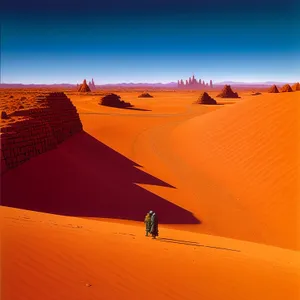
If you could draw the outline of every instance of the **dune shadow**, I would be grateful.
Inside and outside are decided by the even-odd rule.
[[[175,188],[163,181],[148,174],[142,170],[138,169],[139,165],[104,144],[85,132],[81,132],[71,137],[56,148],[33,158],[14,169],[10,170],[1,176],[1,205],[30,210],[62,215],[85,217],[122,219],[142,221],[146,212],[153,209],[158,213],[161,223],[170,224],[200,224],[199,220],[190,212],[142,188],[138,184],[156,185],[171,188]]]
[[[242,252],[239,250],[230,248],[226,248],[222,247],[212,246],[201,244],[197,242],[191,241],[181,240],[166,238],[160,238],[156,240],[163,242],[179,244],[196,247],[202,247],[215,249],[219,250],[223,250],[237,252]]]

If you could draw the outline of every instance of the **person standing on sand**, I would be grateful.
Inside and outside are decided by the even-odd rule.
[[[153,212],[151,216],[151,227],[150,232],[152,236],[153,239],[157,239],[155,238],[159,235],[158,226],[158,220],[157,216],[155,212]]]
[[[144,222],[146,227],[146,235],[147,237],[151,229],[151,216],[153,212],[154,211],[150,211],[146,214]]]

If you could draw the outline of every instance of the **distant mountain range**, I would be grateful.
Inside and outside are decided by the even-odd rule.
[[[175,87],[177,86],[177,82],[172,82],[168,83],[122,83],[112,84],[108,84],[98,85],[101,86],[105,86],[109,87],[110,86],[114,86],[135,87],[141,86],[156,87]]]
[[[169,82],[171,83],[121,83],[109,84],[97,85],[95,86],[99,88],[102,87],[116,87],[114,86],[123,87],[176,87],[178,83],[174,82]],[[37,88],[48,87],[72,88],[77,87],[77,84],[68,84],[64,83],[60,84],[31,84],[11,83],[2,83],[1,85],[0,83],[0,88],[16,88],[33,87]]]
[[[75,84],[64,84],[66,83],[58,84],[30,84],[12,83],[1,83],[0,86],[0,88],[17,88],[32,87],[36,88],[49,87],[60,87],[69,88],[73,88],[77,85]]]
[[[177,88],[177,82],[171,82],[169,83],[123,83],[96,85],[96,88],[122,87],[128,87],[126,88],[134,87],[139,88],[137,87],[162,88]],[[74,89],[78,84],[70,84],[66,83],[56,84],[32,84],[10,83],[0,83],[0,88],[23,88],[27,87],[38,88],[67,88]],[[277,82],[273,81],[261,82],[256,82],[250,83],[230,81],[219,82],[213,83],[214,86],[222,86],[226,84],[234,86],[270,86],[274,84],[279,86],[283,85],[287,83],[293,84],[295,82]]]
[[[218,82],[213,84],[216,85],[226,85],[224,84],[231,85],[241,85],[245,86],[250,85],[274,85],[272,84],[279,85],[283,85],[290,82],[277,82],[273,81],[261,82],[253,82],[249,83],[245,82],[241,82],[227,81],[222,81],[224,82]]]

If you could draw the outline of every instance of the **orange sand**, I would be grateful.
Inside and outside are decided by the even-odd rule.
[[[270,299],[275,300],[280,299],[299,300],[300,258],[299,252],[228,239],[169,229],[161,229],[161,236],[166,239],[154,241],[143,236],[143,228],[139,226],[117,224],[44,214],[20,210],[1,208],[1,229],[2,299],[48,299],[135,299],[176,299],[180,300],[205,299],[211,300],[218,299]]]
[[[132,183],[144,190],[139,201],[143,201],[147,191],[193,213],[202,224],[160,225],[160,240],[153,241],[144,237],[144,229],[140,222],[96,218],[88,219],[60,216],[1,207],[1,231],[2,299],[166,299],[283,299],[296,300],[300,298],[299,184],[299,106],[298,93],[266,94],[254,97],[247,91],[239,91],[240,99],[217,99],[225,105],[207,106],[191,104],[199,97],[199,92],[150,92],[155,97],[149,99],[137,98],[141,91],[133,92],[118,92],[124,100],[143,110],[127,110],[98,106],[99,94],[83,95],[67,93],[77,108],[86,133],[141,166],[132,166],[174,187],[169,187],[150,180],[141,180]],[[70,203],[70,185],[66,187],[61,183],[67,178],[72,178],[77,193],[82,193],[81,203],[74,203],[79,209],[92,194],[101,202],[113,189],[124,188],[117,180],[128,180],[125,173],[110,161],[109,177],[119,173],[111,187],[102,177],[101,162],[104,158],[99,155],[99,161],[92,161],[97,154],[90,141],[86,146],[87,153],[82,152],[85,144],[79,149],[81,159],[76,159],[71,147],[78,144],[78,137],[73,137],[56,149],[42,155],[7,173],[2,178],[2,197],[11,202],[23,199],[47,199],[59,197]],[[60,171],[55,162],[64,162],[65,169]],[[208,92],[214,98],[219,91]],[[58,183],[49,185],[45,178]]]

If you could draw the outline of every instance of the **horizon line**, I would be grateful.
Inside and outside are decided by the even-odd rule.
[[[237,84],[260,84],[285,83],[297,83],[297,81],[280,81],[276,80],[272,81],[273,80],[265,81],[256,81],[258,82],[250,81],[239,81],[223,80],[225,81],[221,81],[213,83],[215,85],[228,83]],[[135,85],[139,84],[139,85],[143,84],[152,85],[163,85],[176,84],[179,82],[177,81],[171,81],[166,83],[160,82],[129,82],[109,83],[95,84],[96,86],[115,85],[128,85],[132,84]],[[60,83],[32,83],[12,82],[1,82],[0,85],[52,85],[72,85],[76,86],[77,85],[81,83],[68,83],[64,82]]]

